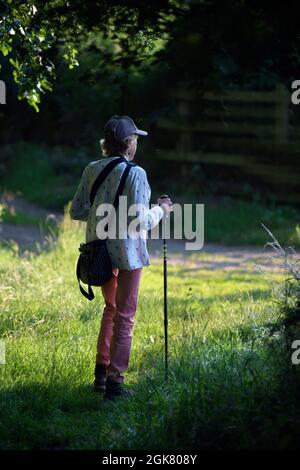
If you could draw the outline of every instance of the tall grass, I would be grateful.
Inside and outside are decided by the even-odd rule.
[[[164,378],[163,303],[163,287],[162,264],[155,262],[143,272],[134,329],[130,366],[126,375],[127,385],[136,389],[136,397],[107,402],[91,392],[97,336],[103,303],[100,291],[91,304],[79,294],[75,278],[75,266],[79,242],[83,240],[83,227],[65,216],[60,228],[60,236],[49,249],[37,255],[31,254],[21,257],[6,249],[0,251],[0,273],[1,287],[0,332],[6,346],[6,365],[0,365],[0,399],[1,403],[0,436],[1,449],[178,449],[277,448],[296,447],[299,439],[299,413],[294,396],[283,386],[281,373],[285,360],[280,333],[270,334],[269,324],[276,324],[280,312],[270,296],[273,282],[256,272],[238,273],[204,269],[200,266],[169,266],[169,316],[170,378],[166,384]],[[282,281],[283,275],[274,273],[271,280]]]

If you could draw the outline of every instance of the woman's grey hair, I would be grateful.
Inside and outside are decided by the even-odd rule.
[[[137,134],[133,134],[122,140],[117,139],[112,136],[106,135],[105,138],[100,140],[100,144],[102,153],[105,157],[111,154],[124,154],[127,150],[132,142],[138,138]]]

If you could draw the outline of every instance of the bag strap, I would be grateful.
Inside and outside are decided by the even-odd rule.
[[[128,162],[125,157],[121,156],[118,156],[118,158],[116,158],[107,164],[97,177],[94,182],[90,193],[90,206],[92,206],[98,190],[101,185],[110,172],[120,163],[123,162],[129,163]]]
[[[126,161],[126,167],[123,172],[122,175],[118,188],[113,204],[114,207],[116,211],[117,210],[119,203],[119,197],[122,193],[126,182],[127,177],[132,166],[136,166],[136,164],[131,162]],[[105,227],[104,226],[104,231],[107,232],[108,228],[108,221]]]
[[[86,297],[89,301],[93,300],[95,296],[92,289],[90,284],[88,284],[88,292],[84,290],[80,283],[80,269],[79,260],[78,258],[76,270],[76,274],[80,291],[84,297]]]
[[[127,177],[132,166],[136,166],[136,164],[129,162],[127,162],[126,166],[123,172],[119,185],[114,201],[113,206],[114,206],[116,210],[119,204],[119,197],[122,193],[126,182]]]

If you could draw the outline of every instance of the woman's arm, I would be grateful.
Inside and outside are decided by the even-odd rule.
[[[90,200],[88,188],[88,172],[89,164],[84,170],[79,185],[72,201],[69,213],[71,218],[75,220],[87,221],[89,213],[90,205]]]

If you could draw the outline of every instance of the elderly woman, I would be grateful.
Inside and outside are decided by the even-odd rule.
[[[135,313],[137,308],[139,288],[143,267],[150,265],[149,257],[146,244],[146,237],[132,237],[128,236],[124,238],[107,238],[107,248],[111,259],[113,270],[113,277],[101,287],[103,297],[105,303],[103,311],[98,339],[95,371],[94,390],[101,393],[105,393],[104,397],[111,400],[118,396],[125,396],[130,395],[134,392],[123,387],[124,373],[128,367],[129,362]],[[138,136],[146,136],[147,132],[138,129],[133,120],[127,116],[113,116],[106,124],[104,130],[104,138],[101,142],[102,151],[105,158],[90,163],[84,170],[81,181],[73,199],[70,210],[70,215],[73,219],[87,221],[86,234],[86,243],[97,239],[97,225],[102,218],[95,214],[99,204],[108,203],[112,204],[123,172],[127,161],[133,160],[136,153]],[[156,207],[149,209],[151,191],[145,170],[138,165],[134,165],[129,172],[122,195],[127,197],[127,208],[134,204],[142,204],[144,209],[139,212],[138,221],[142,230],[149,230],[156,226],[163,217],[168,217],[172,207],[170,198],[158,198]],[[93,184],[98,175],[111,160],[120,157],[124,157],[124,162],[119,163],[108,176],[98,190],[93,206],[90,208],[89,195]],[[118,208],[116,212],[116,218],[118,221]],[[127,217],[127,226],[130,221]]]

